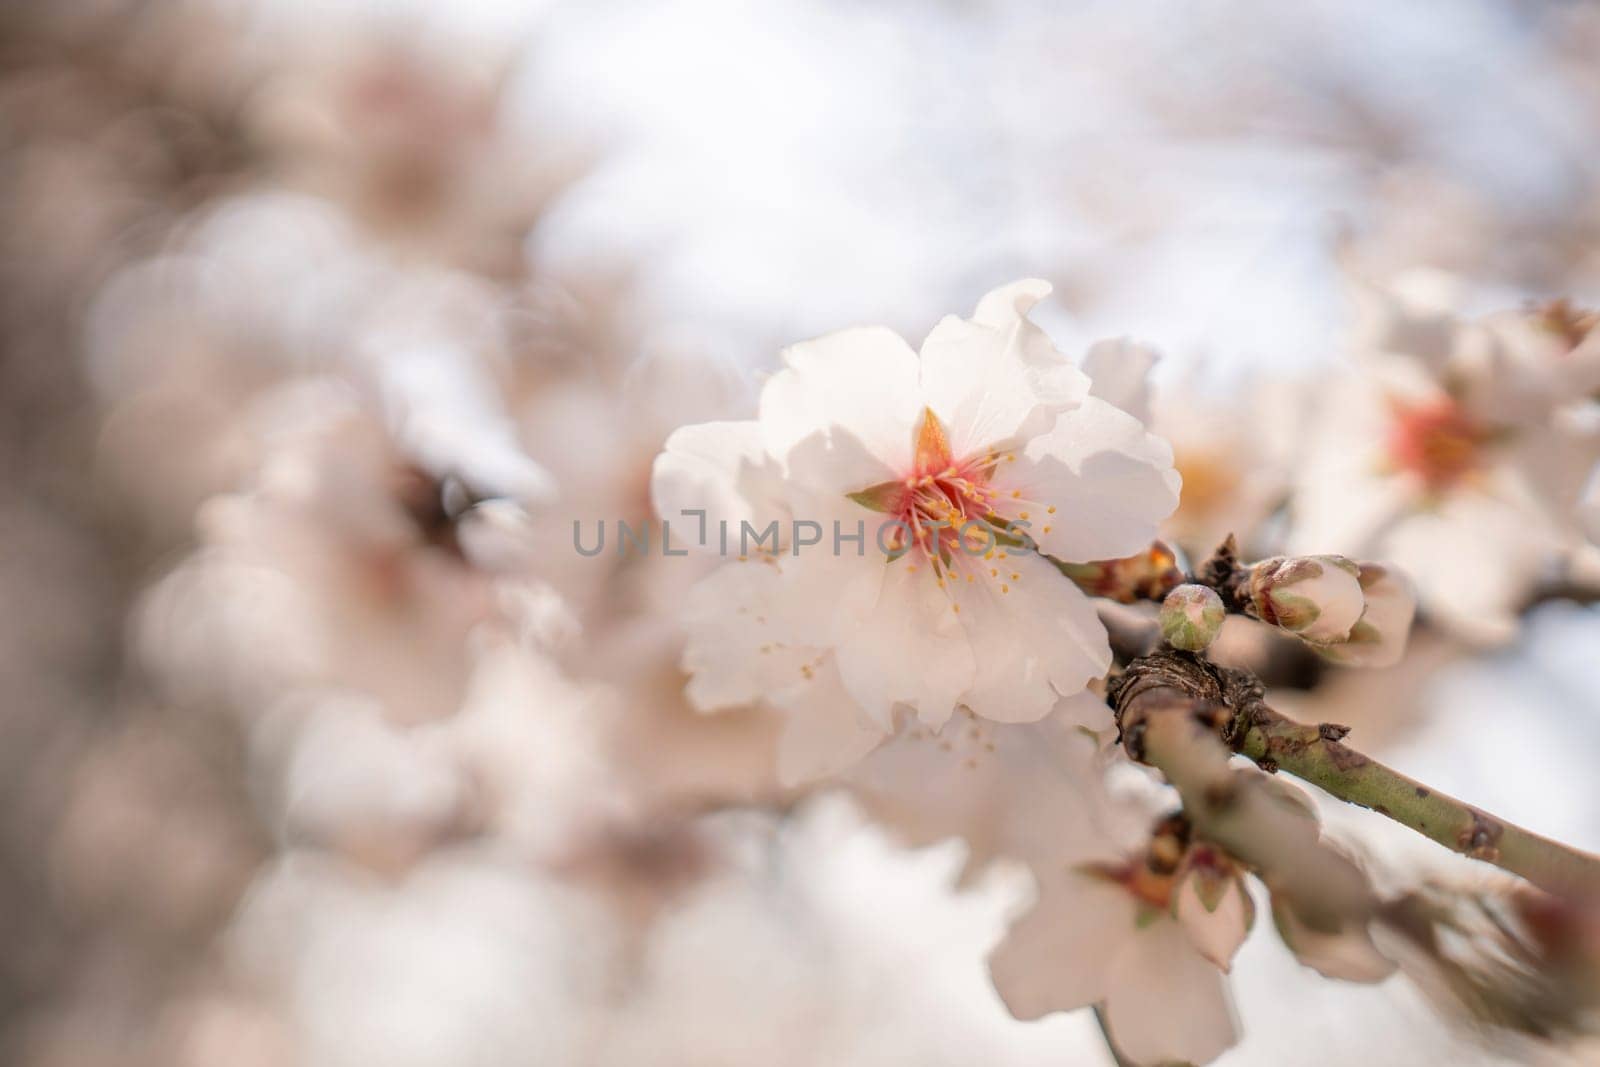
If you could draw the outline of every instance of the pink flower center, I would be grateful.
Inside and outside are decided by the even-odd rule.
[[[1021,569],[1006,563],[1010,551],[1025,551],[1033,546],[1028,528],[1035,508],[1044,524],[1039,532],[1050,535],[1056,507],[1026,498],[1020,487],[1006,491],[995,484],[997,468],[1016,459],[1015,454],[986,448],[964,459],[955,458],[943,425],[930,409],[925,409],[918,425],[912,463],[904,476],[848,494],[854,502],[888,517],[892,525],[879,542],[894,561],[914,552],[916,557],[905,565],[914,572],[921,563],[929,565],[939,586],[945,589],[953,612],[961,612],[956,583],[970,584],[985,576],[1005,596],[1022,577]]]
[[[960,539],[966,537],[968,548],[993,545],[992,533],[985,524],[993,514],[997,491],[989,484],[1000,455],[988,452],[960,461],[953,456],[944,427],[930,409],[925,409],[918,431],[912,469],[901,480],[886,509],[897,521],[894,548],[897,553],[910,545],[928,559],[947,560],[961,548]]]
[[[1478,467],[1481,461],[1481,447],[1489,436],[1465,414],[1454,400],[1446,399],[1417,405],[1394,404],[1394,416],[1386,444],[1390,460],[1397,469],[1415,474],[1429,490],[1443,490],[1455,484]]]

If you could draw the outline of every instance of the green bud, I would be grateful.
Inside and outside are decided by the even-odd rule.
[[[1198,652],[1208,647],[1220,632],[1226,613],[1221,599],[1213,589],[1197,584],[1183,584],[1172,590],[1163,601],[1159,616],[1161,632],[1167,643],[1180,650]]]

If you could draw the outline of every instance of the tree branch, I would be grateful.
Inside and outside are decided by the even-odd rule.
[[[1600,857],[1548,839],[1422,784],[1341,743],[1347,728],[1326,724],[1315,726],[1294,722],[1263,704],[1255,709],[1249,726],[1238,740],[1238,751],[1260,763],[1286,771],[1338,798],[1379,813],[1456,852],[1497,866],[1560,896],[1600,899]]]
[[[1129,756],[1160,768],[1185,797],[1186,808],[1215,789],[1189,768],[1197,758],[1184,749],[1215,748],[1195,739],[1206,732],[1269,771],[1284,770],[1338,798],[1378,812],[1459,853],[1495,865],[1562,897],[1600,900],[1600,857],[1547,839],[1423,785],[1342,744],[1347,728],[1332,724],[1308,725],[1294,722],[1265,705],[1259,683],[1245,672],[1219,667],[1193,655],[1165,649],[1136,659],[1116,682],[1110,694]],[[1223,823],[1225,835],[1245,840],[1218,839],[1219,845],[1251,848],[1247,828],[1238,831]],[[1239,858],[1256,863],[1248,851]]]

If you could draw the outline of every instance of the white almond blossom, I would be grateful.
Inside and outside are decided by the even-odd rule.
[[[1223,855],[1202,844],[1191,845],[1177,870],[1157,871],[1145,856],[1113,854],[1114,858],[1044,872],[1034,908],[1015,924],[990,959],[991,972],[1003,999],[1018,1018],[1032,1019],[1093,1004],[1102,1005],[1110,1037],[1124,1056],[1137,1064],[1208,1063],[1238,1040],[1239,1030],[1224,972],[1253,924],[1254,906],[1241,875]]]
[[[1344,376],[1324,388],[1296,480],[1289,550],[1385,557],[1414,579],[1423,608],[1463,637],[1478,641],[1501,641],[1515,632],[1515,612],[1540,582],[1561,576],[1581,538],[1574,512],[1584,478],[1600,449],[1600,439],[1582,413],[1593,391],[1588,320],[1561,304],[1467,323],[1453,318],[1432,286],[1403,288],[1403,295],[1367,294],[1367,320],[1358,343],[1363,373]]]
[[[936,730],[960,707],[999,722],[1034,722],[1108,670],[1111,651],[1092,602],[1045,557],[1082,561],[1126,556],[1148,546],[1158,524],[1176,506],[1179,480],[1168,447],[1133,417],[1090,393],[1088,377],[1058,353],[1025,313],[1050,290],[1044,282],[1023,281],[987,294],[970,320],[946,317],[917,351],[881,327],[849,329],[791,347],[762,392],[757,420],[686,426],[671,437],[654,470],[656,511],[679,531],[695,531],[694,513],[705,515],[704,546],[721,549],[724,529],[744,545],[688,597],[690,697],[704,711],[765,701],[792,713],[779,759],[789,781],[827,774],[854,761],[896,730],[896,709],[907,708]],[[775,523],[777,540],[751,549],[743,533]]]

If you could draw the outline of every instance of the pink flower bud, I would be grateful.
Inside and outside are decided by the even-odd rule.
[[[1252,571],[1249,589],[1254,612],[1261,619],[1316,645],[1338,644],[1347,640],[1366,609],[1366,601],[1359,578],[1360,570],[1358,564],[1341,556],[1323,555],[1306,557],[1277,557],[1257,563]]]
[[[1359,578],[1366,604],[1365,612],[1342,643],[1324,646],[1319,649],[1323,656],[1342,665],[1362,667],[1384,667],[1397,662],[1403,654],[1416,609],[1416,595],[1408,579],[1389,565],[1362,561],[1359,565]]]

